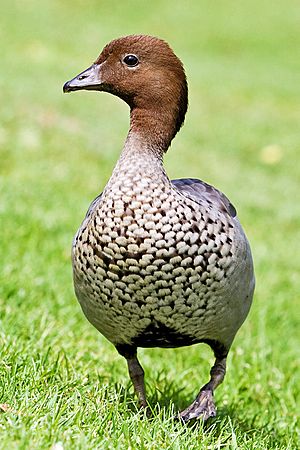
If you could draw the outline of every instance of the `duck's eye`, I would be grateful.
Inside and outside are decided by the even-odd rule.
[[[138,65],[139,61],[137,57],[138,56],[132,55],[134,54],[129,54],[124,57],[123,61],[126,65],[130,67],[134,67],[134,66]]]

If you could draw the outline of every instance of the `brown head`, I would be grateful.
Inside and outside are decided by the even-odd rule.
[[[103,91],[112,93],[127,102],[131,110],[131,131],[139,133],[166,151],[171,141],[183,123],[187,107],[187,85],[184,70],[181,62],[166,42],[158,38],[144,35],[131,35],[114,40],[105,46],[103,50],[93,65],[65,84],[63,88],[64,93],[82,89]]]

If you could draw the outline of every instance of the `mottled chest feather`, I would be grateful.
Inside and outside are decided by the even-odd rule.
[[[159,271],[162,279],[177,276],[186,277],[195,270],[201,276],[203,281],[207,280],[208,284],[215,279],[219,280],[224,276],[229,265],[232,254],[232,248],[233,226],[231,218],[225,216],[204,202],[202,207],[182,197],[175,191],[164,189],[155,188],[146,196],[138,192],[128,192],[125,185],[118,195],[111,193],[101,199],[80,230],[74,242],[74,256],[81,264],[86,266],[96,273],[101,266],[109,278],[112,272],[111,279],[123,278],[130,274],[138,274],[142,277]]]
[[[104,314],[121,315],[131,320],[143,320],[143,327],[149,326],[155,320],[169,327],[188,318],[214,315],[216,306],[212,300],[226,283],[226,279],[233,269],[235,247],[234,238],[235,233],[233,219],[214,208],[203,199],[202,206],[184,197],[168,184],[155,183],[143,193],[147,180],[143,179],[134,186],[123,184],[114,189],[106,191],[89,212],[74,241],[73,252],[73,260],[75,287],[80,297],[89,302],[91,307],[98,309]]]

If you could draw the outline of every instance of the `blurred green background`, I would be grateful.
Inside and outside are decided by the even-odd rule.
[[[297,404],[299,400],[300,184],[299,142],[300,104],[300,2],[291,0],[259,1],[208,0],[177,2],[165,0],[139,1],[13,0],[1,3],[0,30],[0,223],[0,278],[0,349],[2,364],[0,368],[0,448],[49,448],[58,443],[65,448],[184,449],[200,448],[294,449],[298,446]],[[73,294],[70,258],[70,242],[91,201],[103,188],[119,155],[128,127],[128,107],[114,96],[83,91],[67,96],[62,94],[62,84],[91,64],[107,42],[114,38],[132,33],[156,35],[167,40],[184,63],[189,83],[189,108],[185,124],[164,160],[170,177],[198,177],[214,185],[226,193],[235,205],[252,246],[257,276],[257,289],[251,314],[236,339],[230,356],[227,377],[217,392],[218,419],[205,429],[175,426],[172,420],[173,409],[186,406],[207,378],[212,355],[204,345],[175,350],[141,350],[141,359],[146,371],[149,397],[157,416],[151,423],[138,418],[124,362],[110,345],[84,319]]]

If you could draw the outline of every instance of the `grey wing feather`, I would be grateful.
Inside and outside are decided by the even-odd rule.
[[[203,204],[203,200],[216,206],[219,210],[223,212],[227,212],[231,217],[235,217],[237,213],[235,208],[226,196],[221,192],[212,186],[200,180],[196,179],[189,178],[187,179],[177,179],[171,181],[178,191],[197,203],[199,204]]]
[[[94,208],[98,202],[98,200],[99,202],[102,196],[102,193],[100,194],[93,200],[88,209],[86,214],[85,219],[86,219],[90,216],[93,211]]]
[[[93,200],[88,209],[84,219],[80,227],[77,231],[73,239],[73,244],[72,242],[73,247],[74,247],[77,241],[78,234],[82,227],[83,228],[85,226],[96,205],[101,198],[102,194],[101,192],[94,200]]]

